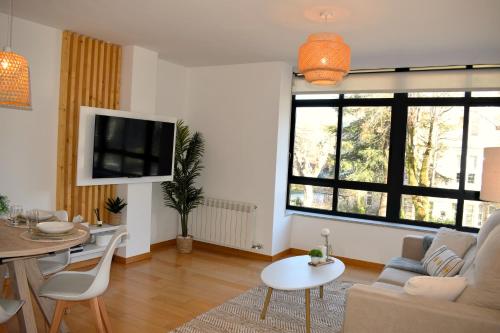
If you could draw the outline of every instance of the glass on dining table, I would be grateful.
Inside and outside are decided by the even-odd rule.
[[[32,210],[28,210],[25,215],[26,223],[28,227],[30,233],[32,233],[35,231],[36,227],[39,222],[39,211],[36,209],[30,209]]]
[[[11,205],[9,211],[9,219],[12,224],[18,224],[23,213],[23,207],[20,205]]]

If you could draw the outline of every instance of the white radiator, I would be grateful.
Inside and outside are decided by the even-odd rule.
[[[255,239],[256,229],[256,219],[257,207],[255,204],[212,198],[205,198],[203,204],[199,206],[189,214],[188,225],[189,234],[193,235],[195,240],[244,250],[256,249],[260,249],[261,245],[257,244]]]

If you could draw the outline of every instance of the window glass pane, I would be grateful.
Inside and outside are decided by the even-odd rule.
[[[308,185],[292,184],[290,185],[289,200],[289,205],[299,207],[304,207],[331,210],[332,208],[333,188]]]
[[[381,216],[386,216],[387,198],[387,193],[357,190],[345,189],[339,189],[338,198],[338,205],[337,210],[341,212]]]
[[[464,205],[463,220],[462,225],[466,227],[481,228],[486,222],[488,218],[495,210],[500,209],[500,204],[496,203],[480,201],[473,201],[465,200]]]
[[[296,100],[312,100],[331,99],[337,99],[339,98],[339,94],[300,94],[296,95]]]
[[[337,108],[319,107],[309,107],[305,108],[296,108],[296,115],[294,147],[293,162],[293,175],[297,176],[327,178],[334,178],[337,127],[338,121],[338,113]]]
[[[391,107],[347,107],[343,109],[342,126],[342,135],[339,179],[344,180],[383,183],[387,183],[387,174],[389,150],[391,111]]]
[[[472,91],[471,94],[472,97],[500,97],[500,91]]]
[[[405,151],[405,165],[404,184],[412,186],[445,188],[454,189],[458,188],[457,174],[460,173],[460,165],[464,107],[430,107],[408,107],[407,133]]]
[[[344,94],[344,98],[347,99],[355,99],[374,98],[393,98],[394,94],[392,93],[357,93],[355,94]]]
[[[500,107],[471,107],[469,117],[468,142],[466,172],[466,178],[465,189],[479,191],[481,186],[483,154],[484,147],[491,147],[500,146]]]
[[[459,97],[463,97],[465,96],[465,92],[409,92],[407,97],[414,98],[432,98]]]
[[[446,198],[424,196],[402,195],[400,217],[404,219],[438,223],[454,225],[456,221],[456,212],[457,200]]]

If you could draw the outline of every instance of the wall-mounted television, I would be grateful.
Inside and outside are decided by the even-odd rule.
[[[169,181],[173,179],[173,169],[176,127],[176,120],[172,118],[163,116],[87,107],[81,106],[80,115],[77,166],[77,186],[114,184],[156,182]]]
[[[170,122],[128,118],[116,116],[100,115],[95,116],[92,178],[140,177],[163,176],[172,176],[172,165],[175,124]]]

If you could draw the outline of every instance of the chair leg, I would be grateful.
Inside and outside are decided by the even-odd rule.
[[[63,314],[66,307],[66,301],[58,300],[56,303],[56,307],[54,313],[54,314],[50,328],[49,333],[55,333],[59,331],[59,329]]]
[[[102,320],[102,318],[100,312],[99,305],[97,297],[90,299],[90,303],[91,309],[94,314],[96,321],[98,333],[105,333],[104,326]]]
[[[97,297],[99,307],[101,316],[102,317],[106,332],[108,333],[112,333],[111,323],[108,315],[106,307],[104,301],[100,295],[99,297]]]

